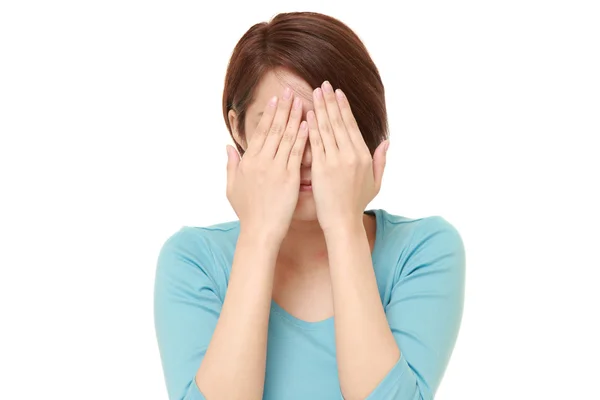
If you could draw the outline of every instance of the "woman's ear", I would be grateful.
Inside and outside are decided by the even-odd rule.
[[[240,147],[245,150],[246,150],[246,146],[240,135],[238,127],[238,122],[237,113],[233,110],[229,110],[228,115],[229,124],[232,131],[232,134],[235,141],[238,145]]]

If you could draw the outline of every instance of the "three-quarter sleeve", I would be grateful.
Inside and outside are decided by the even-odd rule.
[[[219,318],[222,302],[210,270],[214,265],[210,250],[202,236],[192,232],[192,228],[185,227],[170,237],[161,248],[157,263],[154,291],[154,320],[156,334],[169,400],[205,400],[196,383],[195,376],[202,361]]]
[[[392,290],[389,303],[385,308],[387,319],[401,353],[399,360],[366,400],[431,400],[437,391],[451,356],[458,334],[463,312],[465,277],[465,254],[464,245],[459,233],[451,224],[441,217],[435,216],[419,220],[413,230],[411,244],[406,255],[399,258],[397,274]]]

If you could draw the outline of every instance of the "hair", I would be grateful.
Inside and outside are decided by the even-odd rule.
[[[333,17],[313,12],[279,13],[269,21],[255,24],[245,33],[235,46],[226,71],[222,103],[225,122],[240,154],[244,154],[243,148],[235,141],[228,117],[229,110],[234,110],[237,115],[237,130],[241,138],[245,141],[246,133],[244,128],[247,108],[253,103],[255,88],[263,76],[268,72],[278,68],[285,68],[302,78],[313,88],[319,87],[323,81],[328,80],[334,88],[341,88],[348,99],[362,135],[372,155],[380,143],[388,137],[388,125],[383,84],[377,68],[359,37],[346,25]]]

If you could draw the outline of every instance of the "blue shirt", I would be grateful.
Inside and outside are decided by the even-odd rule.
[[[465,253],[461,237],[453,225],[440,216],[411,219],[377,209],[365,211],[376,216],[376,235],[372,258],[380,296],[390,327],[401,352],[400,358],[369,396],[367,400],[403,400],[432,399],[441,381],[457,339],[463,311],[465,276]],[[183,227],[168,238],[161,249],[157,263],[154,298],[154,316],[156,333],[165,380],[170,400],[205,400],[194,379],[202,361],[219,317],[227,288],[239,229],[239,220],[205,227]],[[263,400],[322,400],[342,399],[337,370],[333,317],[319,322],[307,322],[294,317],[273,301],[269,320],[267,359]]]

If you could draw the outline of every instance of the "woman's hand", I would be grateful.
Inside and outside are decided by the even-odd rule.
[[[228,157],[227,170],[227,196],[240,221],[241,229],[255,235],[264,234],[268,240],[281,241],[285,237],[297,203],[300,185],[300,166],[308,134],[306,121],[301,124],[302,102],[298,96],[292,105],[293,95],[288,87],[280,101],[275,96],[268,104],[241,160],[236,150],[231,146],[227,146]]]
[[[329,82],[325,81],[322,86],[313,92],[314,104],[314,112],[308,112],[307,117],[312,154],[312,185],[318,219],[322,229],[327,232],[340,227],[345,228],[350,224],[362,224],[363,211],[380,190],[385,164],[385,155],[389,143],[387,139],[379,145],[372,157],[359,129],[346,97],[340,89],[334,92]]]

